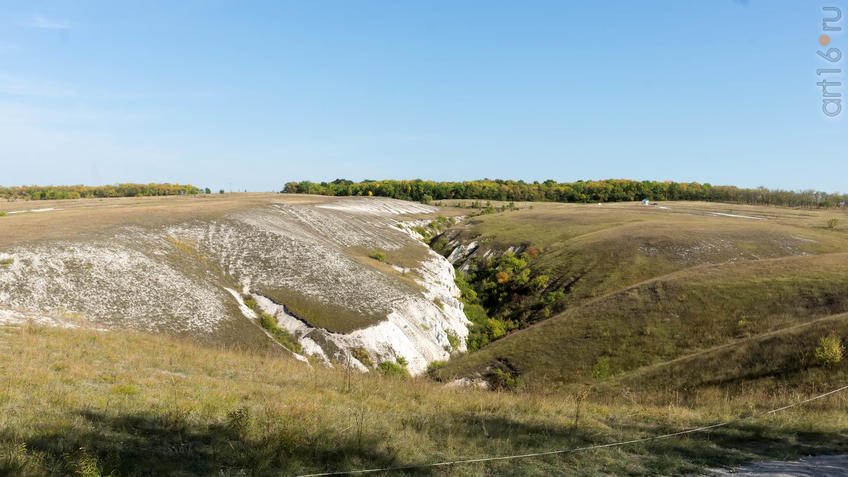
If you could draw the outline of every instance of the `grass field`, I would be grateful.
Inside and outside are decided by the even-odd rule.
[[[274,355],[206,347],[163,336],[27,326],[0,328],[0,384],[0,475],[290,475],[318,471],[365,468],[561,449],[639,438],[740,417],[806,397],[803,391],[744,389],[731,393],[704,390],[685,397],[659,393],[591,394],[587,397],[540,387],[516,394],[447,387],[423,378],[408,380],[313,367]],[[782,459],[848,451],[848,398],[839,394],[784,413],[686,437],[583,452],[513,461],[457,465],[409,472],[413,475],[515,475],[678,474],[765,458]]]

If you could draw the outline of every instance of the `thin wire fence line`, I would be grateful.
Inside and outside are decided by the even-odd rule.
[[[756,414],[716,424],[655,436],[611,443],[594,445],[561,450],[556,450],[515,455],[477,458],[431,463],[379,468],[304,474],[296,477],[317,477],[339,475],[347,475],[404,470],[433,467],[438,467],[454,465],[518,459],[572,453],[596,449],[607,448],[670,438],[683,435],[705,431],[755,419],[776,413],[808,403],[843,391],[848,390],[848,384],[839,388],[807,399],[774,409]]]

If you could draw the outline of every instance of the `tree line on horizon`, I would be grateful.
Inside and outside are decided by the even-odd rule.
[[[183,195],[190,195],[202,193],[202,190],[192,185],[187,185],[164,183],[154,183],[144,184],[125,183],[120,184],[97,186],[74,185],[64,186],[34,186],[0,187],[0,198],[12,199],[38,200],[92,198],[133,197]],[[209,193],[208,188],[205,193]]]
[[[378,196],[424,202],[435,200],[464,199],[476,199],[506,201],[542,201],[576,203],[615,202],[645,200],[663,200],[710,201],[757,205],[772,205],[819,208],[845,207],[848,200],[848,194],[828,193],[813,190],[797,191],[760,188],[742,188],[734,186],[714,186],[708,183],[660,181],[638,181],[623,179],[613,179],[592,181],[558,182],[552,180],[528,182],[523,181],[486,179],[457,182],[440,182],[425,180],[366,180],[359,182],[343,179],[337,179],[331,182],[316,183],[311,181],[287,182],[282,192],[336,196]]]

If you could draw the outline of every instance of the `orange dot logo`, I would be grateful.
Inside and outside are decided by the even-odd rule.
[[[819,43],[823,46],[827,46],[831,43],[831,39],[828,34],[824,34],[819,37]]]

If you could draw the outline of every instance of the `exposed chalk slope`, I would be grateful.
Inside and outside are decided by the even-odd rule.
[[[433,214],[437,209],[417,203],[377,198],[353,198],[307,203],[277,199],[227,211],[211,218],[182,219],[154,226],[142,226],[132,221],[96,235],[16,244],[0,251],[0,259],[12,260],[0,269],[0,309],[45,314],[68,312],[98,324],[198,336],[226,341],[232,331],[249,325],[227,287],[250,295],[301,341],[305,351],[329,363],[346,363],[362,368],[349,352],[358,347],[370,354],[373,363],[404,357],[412,373],[422,372],[431,361],[449,357],[451,334],[457,337],[463,350],[467,330],[450,263],[409,234],[403,222],[416,219],[415,214]],[[415,263],[391,266],[366,257],[371,249],[398,253]]]

